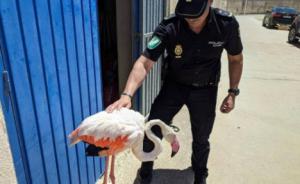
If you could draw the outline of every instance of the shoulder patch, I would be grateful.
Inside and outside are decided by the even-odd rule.
[[[233,15],[231,12],[224,10],[216,8],[215,11],[217,15],[220,15],[224,17],[232,17]]]
[[[147,46],[149,50],[150,48],[151,50],[157,48],[161,43],[161,41],[159,37],[155,36],[150,40],[150,41]]]

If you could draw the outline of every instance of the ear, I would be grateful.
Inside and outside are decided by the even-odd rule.
[[[213,0],[208,0],[209,5],[211,6],[213,4]]]

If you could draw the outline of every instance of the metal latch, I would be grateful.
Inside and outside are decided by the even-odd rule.
[[[3,81],[4,87],[4,94],[5,96],[9,96],[11,92],[10,80],[9,79],[8,71],[4,70],[2,74]]]

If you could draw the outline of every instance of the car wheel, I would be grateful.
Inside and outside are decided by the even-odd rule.
[[[266,22],[266,27],[270,29],[270,19],[267,19]]]
[[[266,18],[265,16],[262,22],[262,26],[265,27],[266,27],[266,22],[265,24],[266,20]]]
[[[274,24],[273,26],[271,18],[268,18],[266,26],[268,29],[273,29],[274,28]]]
[[[295,27],[292,27],[289,32],[288,38],[288,42],[290,43],[294,43],[298,42],[298,39],[296,37],[296,31]]]

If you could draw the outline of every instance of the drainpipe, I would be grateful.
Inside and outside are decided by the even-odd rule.
[[[244,9],[243,7],[244,11],[244,16],[246,14],[247,4],[248,4],[248,0],[245,0]]]

